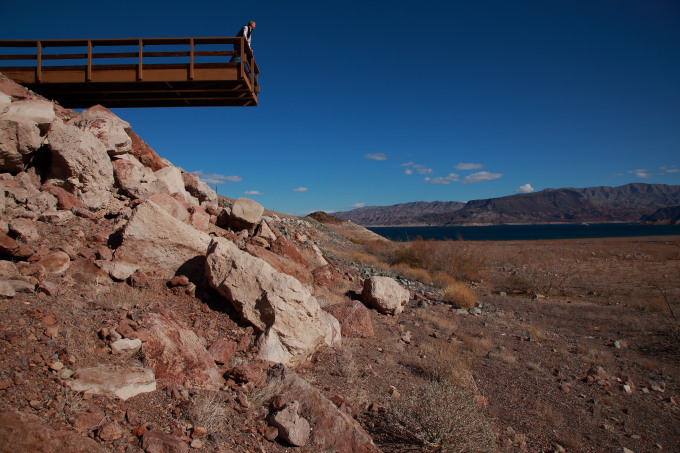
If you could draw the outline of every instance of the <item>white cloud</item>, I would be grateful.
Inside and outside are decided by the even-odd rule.
[[[664,166],[659,168],[665,173],[680,173],[680,169],[676,168],[675,166],[669,167]]]
[[[526,183],[528,184],[521,185],[517,190],[518,193],[530,193],[535,192],[535,189],[531,186],[533,185]]]
[[[454,173],[452,173],[445,177],[438,177],[432,178],[428,177],[424,178],[424,181],[431,184],[435,184],[444,185],[459,181],[459,175]]]
[[[372,160],[381,161],[387,160],[388,156],[384,153],[372,153],[368,154],[365,154],[365,158]]]
[[[409,162],[401,165],[403,167],[412,167],[405,171],[405,174],[410,175],[416,172],[422,175],[435,173],[433,169],[421,164],[417,164],[413,162]]]
[[[307,192],[309,189],[305,187],[299,187],[295,189],[293,189],[293,192]]]
[[[198,177],[206,183],[210,185],[216,185],[223,184],[228,181],[229,182],[238,182],[242,181],[242,177],[234,175],[229,176],[225,175],[205,173],[203,170],[192,172],[197,175]]]
[[[360,203],[356,203],[350,206],[353,208],[361,208],[366,206],[365,203],[361,202]]]
[[[483,164],[475,163],[459,163],[455,168],[459,170],[474,170],[483,168],[484,166]]]
[[[479,182],[493,180],[501,178],[504,175],[500,174],[492,173],[485,171],[473,173],[465,177],[462,183],[477,183]]]
[[[250,191],[245,191],[244,194],[247,195],[261,195],[263,194],[259,191],[252,190]]]
[[[649,170],[643,169],[639,169],[635,170],[631,170],[627,173],[633,174],[640,178],[648,178],[652,177],[652,174],[647,171]]]

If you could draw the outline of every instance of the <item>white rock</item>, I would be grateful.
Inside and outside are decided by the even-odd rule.
[[[130,152],[132,148],[132,141],[127,133],[131,128],[130,124],[116,116],[113,112],[100,105],[97,105],[84,111],[81,116],[75,120],[75,124],[81,129],[90,132],[104,144],[107,152],[111,155],[126,153]]]
[[[233,204],[231,212],[231,222],[232,226],[238,229],[248,229],[259,223],[265,208],[259,203],[254,200],[246,198],[239,198]]]
[[[133,212],[132,216],[123,230],[121,246],[116,250],[114,262],[120,261],[137,266],[146,272],[156,273],[163,278],[171,278],[181,267],[183,274],[190,277],[204,274],[204,258],[210,242],[210,236],[206,233],[198,230],[174,218],[160,207],[151,201],[146,201],[138,205]]]
[[[106,272],[113,278],[120,281],[124,281],[132,275],[139,270],[139,266],[119,261],[97,261],[96,263],[98,267]]]
[[[130,339],[124,338],[115,341],[111,343],[111,350],[115,353],[133,352],[139,350],[142,346],[142,341],[139,339]]]
[[[283,363],[299,363],[305,361],[329,336],[329,341],[335,341],[329,331],[328,324],[332,322],[326,317],[326,325],[323,324],[320,306],[309,290],[293,277],[280,273],[265,261],[238,249],[234,243],[223,238],[213,238],[207,256],[206,275],[211,286],[230,302],[243,318],[255,326],[263,334],[259,340],[260,354],[263,359]]]
[[[100,208],[106,206],[111,198],[111,193],[114,184],[113,169],[110,159],[103,144],[94,135],[70,125],[65,125],[59,121],[55,121],[48,134],[49,145],[52,152],[52,160],[51,173],[47,182],[60,186],[74,194],[89,208]]]
[[[102,366],[87,368],[77,370],[77,379],[66,383],[68,386],[75,391],[87,393],[104,394],[113,395],[123,400],[130,398],[138,394],[143,393],[152,392],[156,390],[156,383],[153,371],[150,369],[138,367],[120,368],[113,366]]]
[[[55,119],[54,105],[50,101],[36,100],[21,100],[12,102],[4,113],[0,116],[0,120],[11,120],[19,122],[32,122],[38,125],[44,126],[52,123]]]
[[[382,313],[395,315],[402,312],[410,297],[410,292],[404,288],[395,280],[389,277],[374,276],[365,280],[362,296],[365,303]]]

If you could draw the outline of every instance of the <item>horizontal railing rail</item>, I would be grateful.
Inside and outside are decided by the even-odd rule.
[[[230,58],[236,55],[240,56],[240,63],[231,63],[237,65],[243,77],[249,80],[255,93],[259,92],[259,69],[252,52],[242,37],[194,37],[192,38],[89,39],[55,40],[0,40],[0,70],[10,67],[4,62],[16,62],[11,68],[34,68],[36,72],[36,82],[42,83],[44,70],[57,70],[62,66],[52,63],[70,60],[68,67],[79,66],[87,68],[87,82],[92,81],[92,71],[105,65],[113,67],[117,65],[137,64],[137,79],[142,82],[145,65],[151,66],[145,59],[152,59],[154,67],[164,64],[186,64],[190,81],[193,77],[195,68],[202,63],[229,63]],[[144,49],[154,46],[151,50]],[[230,50],[231,45],[236,50]]]

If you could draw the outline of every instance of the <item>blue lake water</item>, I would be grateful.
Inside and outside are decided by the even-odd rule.
[[[524,225],[459,226],[400,227],[368,227],[368,229],[386,238],[397,241],[409,241],[421,236],[423,239],[450,240],[489,241],[592,238],[660,236],[680,235],[680,225],[647,225],[619,223],[585,225],[577,224]]]

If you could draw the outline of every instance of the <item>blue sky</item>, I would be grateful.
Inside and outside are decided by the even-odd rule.
[[[363,205],[387,205],[415,201],[468,201],[548,188],[618,185],[634,182],[680,184],[680,3],[676,0],[541,0],[301,1],[133,1],[99,2],[66,0],[3,3],[3,39],[20,39],[231,36],[250,19],[258,21],[252,42],[261,74],[259,107],[115,109],[161,155],[181,167],[221,181],[217,192],[233,198],[248,196],[277,211],[301,215],[315,210],[340,211]]]

